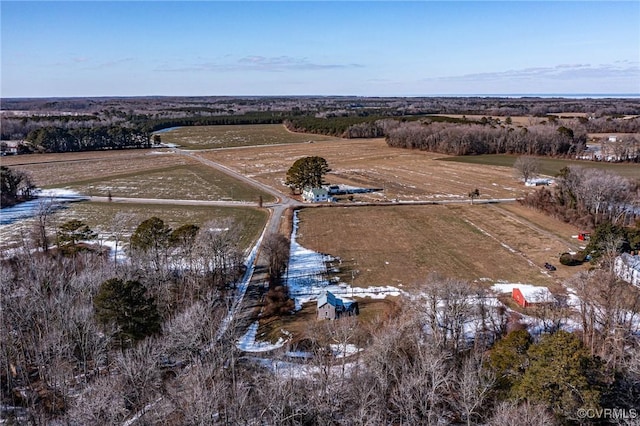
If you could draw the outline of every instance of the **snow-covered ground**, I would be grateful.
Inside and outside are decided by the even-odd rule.
[[[264,237],[267,228],[265,228],[262,234],[251,250],[245,261],[246,270],[241,280],[237,284],[234,299],[230,310],[225,318],[223,319],[215,338],[210,347],[214,346],[226,332],[233,319],[239,310],[255,268],[255,260],[260,246]]]
[[[259,322],[255,321],[249,328],[245,334],[238,341],[236,345],[238,349],[248,352],[265,352],[280,348],[287,342],[281,336],[275,344],[265,341],[256,341],[256,337],[259,325]]]
[[[116,250],[116,241],[111,240],[102,239],[102,235],[98,237],[98,242],[101,247],[109,248],[109,259],[118,263],[122,264],[128,262],[128,257],[125,253],[124,248],[125,243],[122,241],[120,241]]]
[[[65,203],[84,200],[86,197],[72,190],[59,188],[59,189],[38,190],[36,194],[38,198],[10,207],[0,209],[0,225],[10,225],[20,220],[29,218],[35,216],[44,203],[51,204],[51,208],[55,209],[62,208]]]

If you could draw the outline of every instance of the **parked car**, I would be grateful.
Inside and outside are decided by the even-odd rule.
[[[555,271],[556,269],[557,268],[553,265],[547,262],[544,265],[545,268],[550,271]]]

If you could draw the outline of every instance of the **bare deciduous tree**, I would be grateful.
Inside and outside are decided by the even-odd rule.
[[[269,267],[269,272],[270,286],[272,287],[278,285],[288,265],[289,257],[290,243],[288,239],[281,234],[277,233],[267,235],[263,244],[262,247],[266,256]]]
[[[530,179],[537,177],[540,169],[540,163],[538,159],[534,157],[526,156],[519,156],[516,160],[513,167],[518,176],[522,178],[526,184]]]

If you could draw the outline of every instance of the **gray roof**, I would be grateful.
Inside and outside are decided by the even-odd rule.
[[[314,195],[312,196],[317,196],[328,195],[328,193],[326,189],[322,188],[307,188],[304,190],[310,192]]]

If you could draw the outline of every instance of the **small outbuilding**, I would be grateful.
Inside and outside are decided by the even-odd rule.
[[[338,298],[332,293],[327,291],[320,296],[317,302],[317,316],[318,320],[329,319],[338,319],[344,316],[354,316],[359,314],[359,310],[358,303],[354,300],[343,298]]]
[[[553,295],[547,287],[532,287],[522,288],[514,287],[512,291],[512,296],[518,305],[525,308],[535,305],[550,303],[554,303],[555,299]]]
[[[577,238],[581,241],[586,241],[590,239],[590,232],[584,231],[580,231]]]

